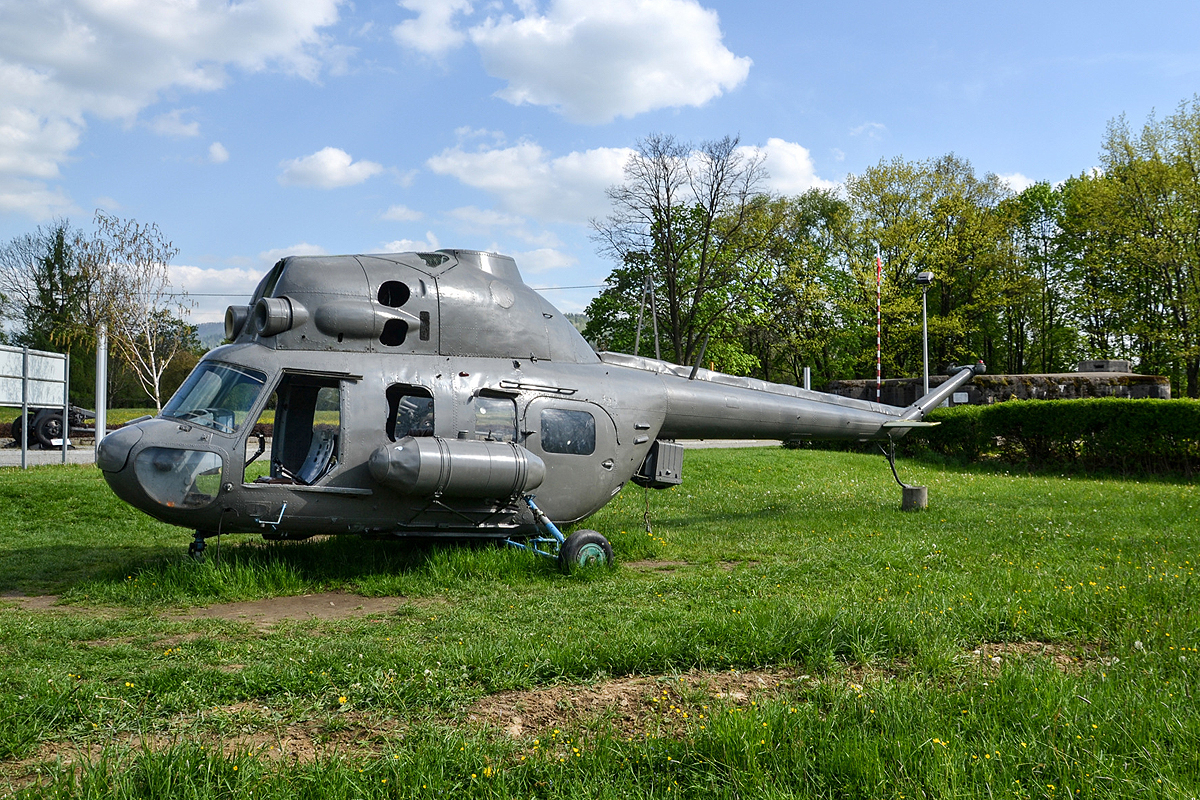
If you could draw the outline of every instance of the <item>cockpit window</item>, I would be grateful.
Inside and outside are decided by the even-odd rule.
[[[233,433],[243,422],[262,391],[266,378],[265,374],[256,370],[224,363],[208,361],[198,365],[162,411],[162,416],[182,420],[194,425],[212,428],[223,433]]]

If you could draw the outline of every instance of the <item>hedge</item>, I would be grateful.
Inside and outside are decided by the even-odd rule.
[[[987,406],[961,406],[935,409],[926,419],[942,423],[936,428],[914,429],[903,441],[905,450],[911,453],[927,450],[972,461],[991,457],[1036,468],[1062,468],[1087,471],[1115,471],[1127,474],[1157,474],[1180,473],[1190,476],[1200,463],[1200,402],[1185,400],[1096,398],[1073,400],[1013,400]]]

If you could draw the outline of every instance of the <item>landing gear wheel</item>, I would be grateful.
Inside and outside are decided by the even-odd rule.
[[[198,535],[193,542],[189,544],[187,551],[188,557],[193,561],[197,563],[204,563],[206,559],[205,552],[206,547],[204,539]]]
[[[57,439],[61,441],[64,435],[63,430],[63,422],[61,414],[46,414],[36,424],[34,432],[37,439],[44,449],[53,449],[57,446],[53,440]]]
[[[606,538],[596,531],[584,529],[568,535],[560,548],[558,558],[560,569],[567,574],[580,567],[588,567],[600,565],[611,566],[613,562],[613,553],[611,545]]]

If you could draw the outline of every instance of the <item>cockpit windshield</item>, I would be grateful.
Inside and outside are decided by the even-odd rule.
[[[191,424],[209,427],[224,433],[232,433],[241,425],[262,391],[266,378],[265,373],[244,367],[211,361],[199,364],[162,410],[162,416],[183,420]]]

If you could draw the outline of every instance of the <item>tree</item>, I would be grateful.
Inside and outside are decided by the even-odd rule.
[[[802,384],[804,367],[810,367],[813,379],[818,385],[853,370],[847,358],[859,344],[857,310],[850,299],[854,293],[845,261],[851,228],[851,209],[833,190],[813,189],[786,201],[784,219],[768,251],[771,262],[764,289],[767,299],[760,314],[744,329],[748,350],[759,359],[762,378]]]
[[[921,327],[919,294],[912,285],[917,273],[932,270],[936,281],[930,292],[929,328],[932,366],[982,357],[992,361],[1002,337],[996,311],[1007,288],[1003,270],[1005,227],[996,207],[1008,193],[995,175],[976,176],[969,162],[952,154],[933,160],[910,162],[897,158],[848,177],[846,187],[856,229],[846,261],[858,288],[857,304],[873,323],[876,299],[875,272],[876,246],[883,262],[884,374],[905,375],[921,371]],[[873,324],[862,337],[874,344]],[[863,352],[874,352],[874,346],[862,348]]]
[[[1014,372],[1065,372],[1078,358],[1078,336],[1070,315],[1070,306],[1074,297],[1063,228],[1066,199],[1064,188],[1055,188],[1045,181],[1026,187],[1018,196],[1002,201],[1002,211],[1008,219],[1013,252],[1012,265],[1018,272],[1012,281],[1023,289],[1015,298],[1020,307],[1005,308],[1010,338],[1020,341],[1021,355]]]
[[[187,349],[188,337],[180,334],[182,323],[180,318],[188,312],[187,306],[177,300],[170,287],[168,263],[179,251],[165,238],[155,224],[143,224],[96,212],[97,235],[88,241],[82,263],[95,289],[89,296],[88,315],[107,325],[114,349],[134,373],[144,391],[161,411],[163,395],[163,376],[177,355]]]
[[[9,300],[12,315],[20,327],[14,338],[17,344],[41,350],[71,350],[73,344],[87,338],[87,320],[81,318],[82,299],[89,289],[87,277],[80,268],[77,253],[82,233],[71,228],[68,220],[59,220],[44,228],[40,226],[32,233],[13,238],[0,252],[0,290]]]
[[[667,357],[679,363],[692,363],[704,342],[709,342],[706,354],[727,369],[742,370],[753,364],[734,335],[739,315],[747,314],[755,302],[754,291],[763,284],[757,277],[766,266],[760,255],[782,221],[781,208],[762,188],[766,176],[761,156],[745,154],[735,136],[707,142],[695,148],[668,135],[653,135],[641,140],[625,167],[625,182],[606,191],[614,209],[606,219],[591,221],[600,250],[617,263],[605,292],[588,308],[588,336],[596,340],[631,344],[643,283],[647,275],[653,281],[658,301],[659,327],[666,339]]]
[[[1104,196],[1105,204],[1091,204],[1084,229],[1104,246],[1109,269],[1118,273],[1127,292],[1137,299],[1126,315],[1141,370],[1160,372],[1182,371],[1188,397],[1200,397],[1200,94],[1189,103],[1181,103],[1174,114],[1160,122],[1152,114],[1138,135],[1133,132],[1123,116],[1110,123],[1100,158],[1104,173],[1092,181],[1091,190]]]

